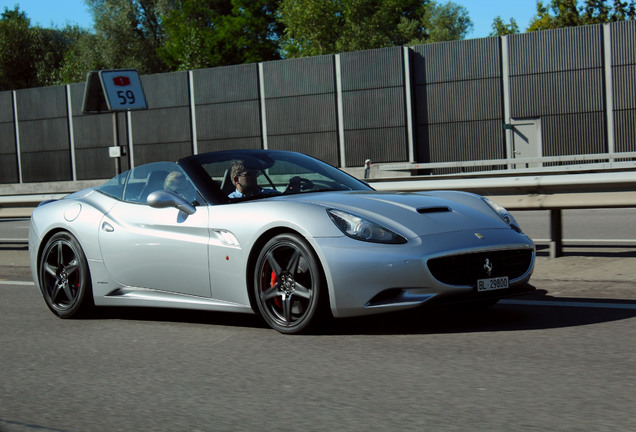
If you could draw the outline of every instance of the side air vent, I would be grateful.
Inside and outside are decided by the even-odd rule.
[[[418,207],[417,212],[421,214],[436,213],[447,212],[451,212],[451,209],[448,207],[427,207],[425,208],[419,208]]]

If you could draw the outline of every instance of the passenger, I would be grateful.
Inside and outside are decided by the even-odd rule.
[[[244,161],[240,160],[234,160],[230,168],[230,176],[233,184],[235,185],[236,189],[227,196],[230,198],[239,198],[271,194],[278,194],[279,192],[274,189],[265,189],[260,187],[257,182],[258,177],[260,173],[256,170],[250,170],[245,167]]]
[[[178,171],[172,171],[166,178],[164,185],[164,189],[171,191],[176,193],[185,199],[190,202],[194,201],[194,189],[193,187],[183,173]]]

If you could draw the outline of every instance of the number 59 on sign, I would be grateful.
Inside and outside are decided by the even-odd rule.
[[[146,109],[147,105],[145,97],[137,71],[133,70],[113,70],[109,71],[100,71],[100,76],[107,103],[111,111]]]

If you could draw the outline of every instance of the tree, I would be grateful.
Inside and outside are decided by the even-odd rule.
[[[586,0],[582,2],[575,0],[550,0],[547,4],[537,0],[537,14],[531,22],[528,31],[534,31],[603,23],[618,21],[631,20],[636,19],[636,7],[635,0],[625,1],[613,0],[611,6],[607,0]]]
[[[493,20],[492,27],[491,25],[493,31],[488,36],[503,36],[513,34],[517,34],[520,32],[517,23],[512,17],[507,25],[499,15]]]
[[[427,31],[429,37],[422,42],[431,43],[464,39],[465,37],[472,28],[472,23],[465,7],[450,2],[441,5],[437,5],[432,2],[429,10],[430,18],[421,22],[423,26]]]
[[[159,51],[160,56],[171,68],[182,70],[278,59],[278,46],[281,30],[275,14],[279,0],[182,0],[177,2],[165,17],[165,42]]]
[[[85,29],[75,26],[67,28],[68,37],[72,42],[64,54],[64,58],[62,63],[56,72],[56,78],[59,84],[63,84],[80,82],[85,80],[89,71],[113,68],[106,61],[101,54],[100,50],[102,45],[101,41],[96,35]]]
[[[10,90],[31,87],[37,85],[36,52],[36,38],[30,27],[30,20],[25,13],[17,6],[12,10],[5,8],[0,18],[0,90]]]
[[[163,45],[164,35],[162,19],[170,11],[174,4],[174,0],[85,0],[93,15],[96,35],[95,45],[102,63],[111,68],[135,68],[142,74],[165,72],[169,69],[160,57],[157,50]]]
[[[280,21],[285,28],[281,43],[281,49],[285,57],[297,57],[376,48],[463,39],[472,26],[465,7],[450,2],[440,5],[431,0],[282,0],[278,13]]]

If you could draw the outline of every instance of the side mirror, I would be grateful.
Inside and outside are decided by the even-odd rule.
[[[151,193],[147,199],[147,204],[154,208],[164,208],[173,207],[189,215],[196,213],[196,208],[176,193],[166,190],[160,190]]]

